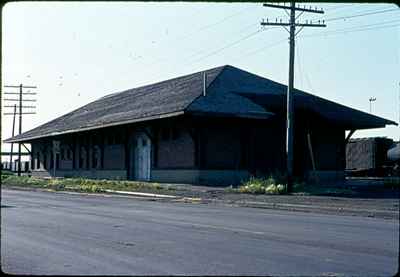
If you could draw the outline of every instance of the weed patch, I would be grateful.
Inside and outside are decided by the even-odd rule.
[[[256,178],[252,177],[247,181],[243,183],[242,184],[238,189],[238,191],[242,193],[263,194],[282,194],[286,192],[286,185],[277,183],[276,179],[272,176],[268,177],[270,178]]]
[[[151,183],[128,181],[102,180],[96,180],[80,178],[47,179],[24,176],[2,175],[2,184],[6,186],[28,187],[41,188],[55,190],[67,190],[80,192],[97,193],[104,192],[107,190],[134,191],[139,191],[150,192],[164,190],[169,190],[158,183]]]

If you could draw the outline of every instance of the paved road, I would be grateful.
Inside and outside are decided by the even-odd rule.
[[[399,233],[397,220],[339,216],[199,204],[167,203],[140,200],[128,197],[75,195],[56,193],[2,190],[1,227],[1,269],[8,273],[21,274],[140,275],[329,275],[392,276],[398,269],[398,243]]]

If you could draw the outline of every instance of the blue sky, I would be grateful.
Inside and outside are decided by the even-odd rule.
[[[262,32],[259,23],[263,18],[288,20],[286,13],[282,10],[263,7],[261,3],[193,3],[87,2],[10,2],[3,7],[2,44],[2,74],[3,84],[16,84],[37,85],[37,114],[26,116],[23,121],[24,132],[101,97],[108,94],[225,64],[229,64],[285,84],[288,78],[288,33],[281,27],[268,28]],[[390,4],[343,4],[339,3],[323,4],[314,3],[310,5],[325,9],[325,15],[302,14],[300,20],[326,19],[327,28],[304,28],[296,38],[295,87],[369,113],[369,97],[377,97],[372,106],[372,113],[399,122],[400,96],[400,9]],[[399,127],[392,126],[387,128],[355,132],[354,137],[377,136],[386,136],[399,140]],[[12,116],[2,116],[2,139],[11,136]]]

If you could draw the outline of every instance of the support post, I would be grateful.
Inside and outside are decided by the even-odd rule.
[[[21,83],[19,88],[20,90],[19,95],[20,93],[19,102],[19,134],[23,133],[22,132],[22,85]],[[21,176],[21,142],[19,142],[18,145],[18,176]]]
[[[295,42],[294,38],[295,34],[295,3],[293,0],[291,3],[290,20],[289,55],[289,78],[287,93],[287,123],[286,142],[287,164],[287,191],[290,192],[292,191],[293,181],[293,118],[294,120],[293,111],[293,98],[294,74],[294,52]]]

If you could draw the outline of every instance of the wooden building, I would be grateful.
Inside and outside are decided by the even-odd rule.
[[[237,183],[251,175],[259,175],[285,171],[286,166],[285,149],[286,119],[286,86],[231,66],[227,65],[106,96],[38,127],[5,141],[30,143],[32,147],[32,175],[53,176],[53,163],[56,167],[55,174],[64,177],[81,176],[92,178],[147,180],[165,182],[225,184]],[[330,180],[343,178],[345,165],[345,131],[350,130],[384,127],[394,122],[335,103],[299,90],[295,90],[294,97],[295,114],[294,147],[294,174],[299,177],[314,175]],[[54,163],[52,153],[53,141],[60,141],[60,150]]]

